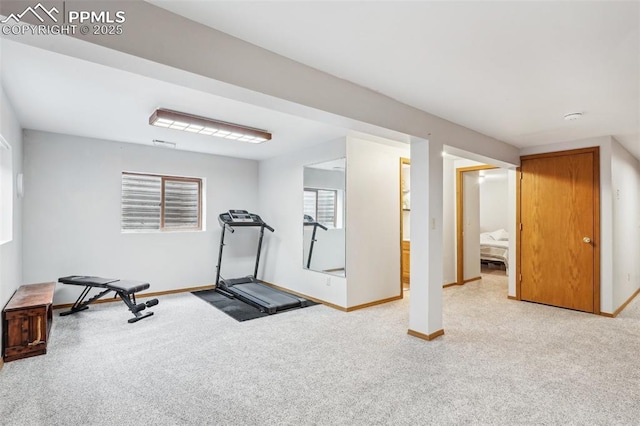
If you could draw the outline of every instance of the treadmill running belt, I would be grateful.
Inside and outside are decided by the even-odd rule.
[[[232,294],[249,299],[253,302],[262,301],[260,304],[268,308],[274,308],[278,310],[288,309],[293,307],[300,306],[301,302],[299,298],[258,283],[248,283],[244,284],[237,284],[229,288],[229,290]]]
[[[212,290],[200,290],[191,293],[214,307],[240,322],[270,316],[267,312],[261,312],[259,308],[235,298],[231,299]],[[301,307],[294,307],[287,310],[281,310],[274,313],[277,314],[301,309]],[[315,302],[307,300],[305,306],[313,306],[319,304]]]

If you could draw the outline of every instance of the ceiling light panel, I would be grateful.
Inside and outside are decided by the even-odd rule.
[[[149,119],[149,124],[159,127],[185,131],[191,133],[217,137],[251,143],[261,143],[271,139],[273,135],[266,131],[231,123],[216,120],[184,113],[163,109],[156,109]]]

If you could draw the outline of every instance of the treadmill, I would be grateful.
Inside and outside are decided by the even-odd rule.
[[[313,229],[311,238],[309,251],[308,258],[306,264],[306,268],[310,270],[310,266],[314,247],[314,243],[317,242],[316,238],[316,234],[317,228],[320,228],[327,232],[328,228],[315,220],[312,216],[304,214],[303,219],[303,226],[313,226]]]
[[[218,216],[218,222],[222,228],[216,276],[216,291],[230,298],[236,298],[254,306],[269,314],[288,309],[307,306],[307,300],[276,289],[265,284],[256,278],[258,271],[260,257],[265,228],[272,232],[275,230],[267,224],[257,215],[244,210],[230,210]],[[224,245],[225,231],[234,232],[235,227],[259,227],[260,231],[255,265],[254,274],[247,277],[227,279],[221,278],[220,274]]]

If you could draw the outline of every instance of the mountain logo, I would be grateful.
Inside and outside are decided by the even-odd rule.
[[[41,14],[46,14],[52,21],[58,23],[57,18],[53,14],[58,14],[59,10],[55,7],[53,7],[49,10],[39,3],[35,7],[28,6],[22,13],[16,14],[12,13],[5,19],[0,22],[1,23],[6,23],[12,19],[17,23],[28,13],[30,13],[33,15],[42,23],[45,21]],[[40,13],[39,15],[38,10]]]

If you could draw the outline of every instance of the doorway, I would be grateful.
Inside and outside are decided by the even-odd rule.
[[[479,177],[478,172],[482,170],[496,169],[496,166],[486,165],[473,166],[456,168],[456,245],[457,251],[456,256],[457,260],[456,265],[456,284],[460,285],[481,279],[479,262],[475,263],[470,267],[469,262],[465,262],[465,251],[480,253],[479,238],[480,232],[479,217],[478,213],[479,207],[479,195],[477,191],[465,191],[465,187],[478,182]],[[475,205],[475,209],[465,209],[465,205],[469,207],[471,205]]]
[[[526,156],[521,159],[517,199],[519,231],[518,246],[518,262],[517,299],[599,314],[600,310],[600,251],[599,247],[600,223],[599,147]]]

